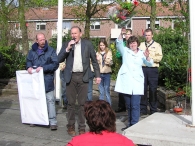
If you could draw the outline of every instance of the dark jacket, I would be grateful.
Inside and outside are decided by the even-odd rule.
[[[40,54],[39,55],[37,51],[38,49],[38,45],[39,44],[35,43],[32,45],[32,49],[29,52],[27,56],[26,67],[27,70],[30,67],[36,68],[39,67],[43,67],[44,77],[45,88],[46,92],[53,91],[54,89],[54,73],[57,69],[59,65],[56,52],[52,47],[48,46],[47,41],[46,43],[42,53]]]
[[[89,78],[93,77],[92,76],[92,73],[90,65],[90,57],[94,69],[95,77],[100,77],[100,71],[99,66],[97,62],[96,55],[94,48],[92,44],[89,40],[81,39],[81,53],[82,57],[83,73],[83,82],[89,82]],[[66,58],[66,66],[64,72],[65,79],[66,83],[69,83],[71,79],[72,75],[73,63],[74,60],[72,52],[73,54],[73,52],[71,49],[70,52],[66,52],[66,48],[67,48],[69,42],[65,42],[63,45],[61,50],[59,54],[58,55],[58,59],[60,63],[63,62]]]

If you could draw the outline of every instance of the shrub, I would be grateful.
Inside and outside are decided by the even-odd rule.
[[[0,73],[0,78],[9,78],[14,77],[16,76],[15,72],[17,71],[15,70],[23,70],[25,69],[26,57],[26,56],[14,49],[16,48],[15,45],[11,45],[13,46],[5,46],[7,47],[3,46],[4,47],[0,46],[0,51],[2,54],[4,58],[4,66],[1,68]]]
[[[112,52],[113,65],[111,66],[112,70],[112,74],[111,78],[114,80],[116,80],[118,72],[121,66],[122,62],[122,60],[118,58],[117,59],[116,53],[117,51],[115,43],[111,43],[110,46],[110,48]]]
[[[187,78],[188,55],[188,41],[182,34],[177,31],[173,30],[170,28],[161,28],[159,34],[155,35],[154,40],[161,44],[163,53],[163,58],[161,62],[160,61],[159,74],[159,84],[164,86],[168,89],[172,89],[176,90],[179,87],[183,88],[186,84]]]
[[[57,36],[53,36],[49,41],[49,45],[55,49],[57,49]],[[66,35],[62,37],[62,43],[63,43],[67,41],[72,39],[70,35],[70,32],[67,33],[69,34],[64,34]]]

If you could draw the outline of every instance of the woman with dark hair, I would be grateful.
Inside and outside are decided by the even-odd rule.
[[[103,100],[98,100],[96,101],[90,101],[86,102],[84,109],[85,109],[85,115],[89,128],[89,132],[75,137],[66,145],[68,146],[134,146],[133,142],[127,138],[120,134],[116,133],[116,116],[109,103]]]
[[[100,70],[100,73],[101,81],[98,87],[99,87],[100,96],[99,97],[100,100],[104,100],[104,96],[106,95],[106,101],[111,105],[110,88],[110,82],[112,69],[111,71],[111,65],[113,64],[112,57],[112,53],[110,49],[108,47],[107,43],[105,39],[101,39],[99,42],[98,50],[96,54],[96,55]]]
[[[148,66],[152,66],[153,62],[153,61],[149,56],[149,52],[147,49],[145,52],[139,49],[138,47],[140,43],[139,42],[138,38],[134,36],[132,36],[127,40],[127,44],[126,48],[123,44],[123,37],[122,39],[123,33],[127,30],[123,29],[122,28],[121,33],[116,41],[116,46],[123,58],[122,65],[118,73],[115,87],[115,91],[123,94],[125,100],[126,106],[126,108],[128,112],[128,125],[124,128],[122,128],[122,131],[135,124],[139,121],[140,111],[140,101],[141,97],[144,93],[144,77],[142,69],[142,65],[144,64]]]

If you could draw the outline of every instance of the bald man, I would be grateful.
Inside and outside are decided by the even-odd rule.
[[[47,105],[49,121],[50,126],[51,130],[57,130],[57,126],[56,113],[55,107],[54,88],[54,73],[57,69],[59,65],[57,56],[56,52],[52,47],[48,46],[45,36],[43,33],[40,33],[36,35],[36,42],[32,45],[32,49],[29,52],[27,57],[26,68],[29,74],[32,74],[32,70],[36,68],[36,72],[38,72],[41,70],[43,70],[44,75],[44,79],[46,96]]]

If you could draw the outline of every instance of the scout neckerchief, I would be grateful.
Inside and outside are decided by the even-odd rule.
[[[102,57],[102,66],[103,68],[105,64],[104,59],[104,55],[107,53],[103,52],[105,53],[100,53]]]
[[[148,47],[147,44],[145,41],[146,50],[147,49],[154,43],[154,39],[151,44],[150,43]]]

